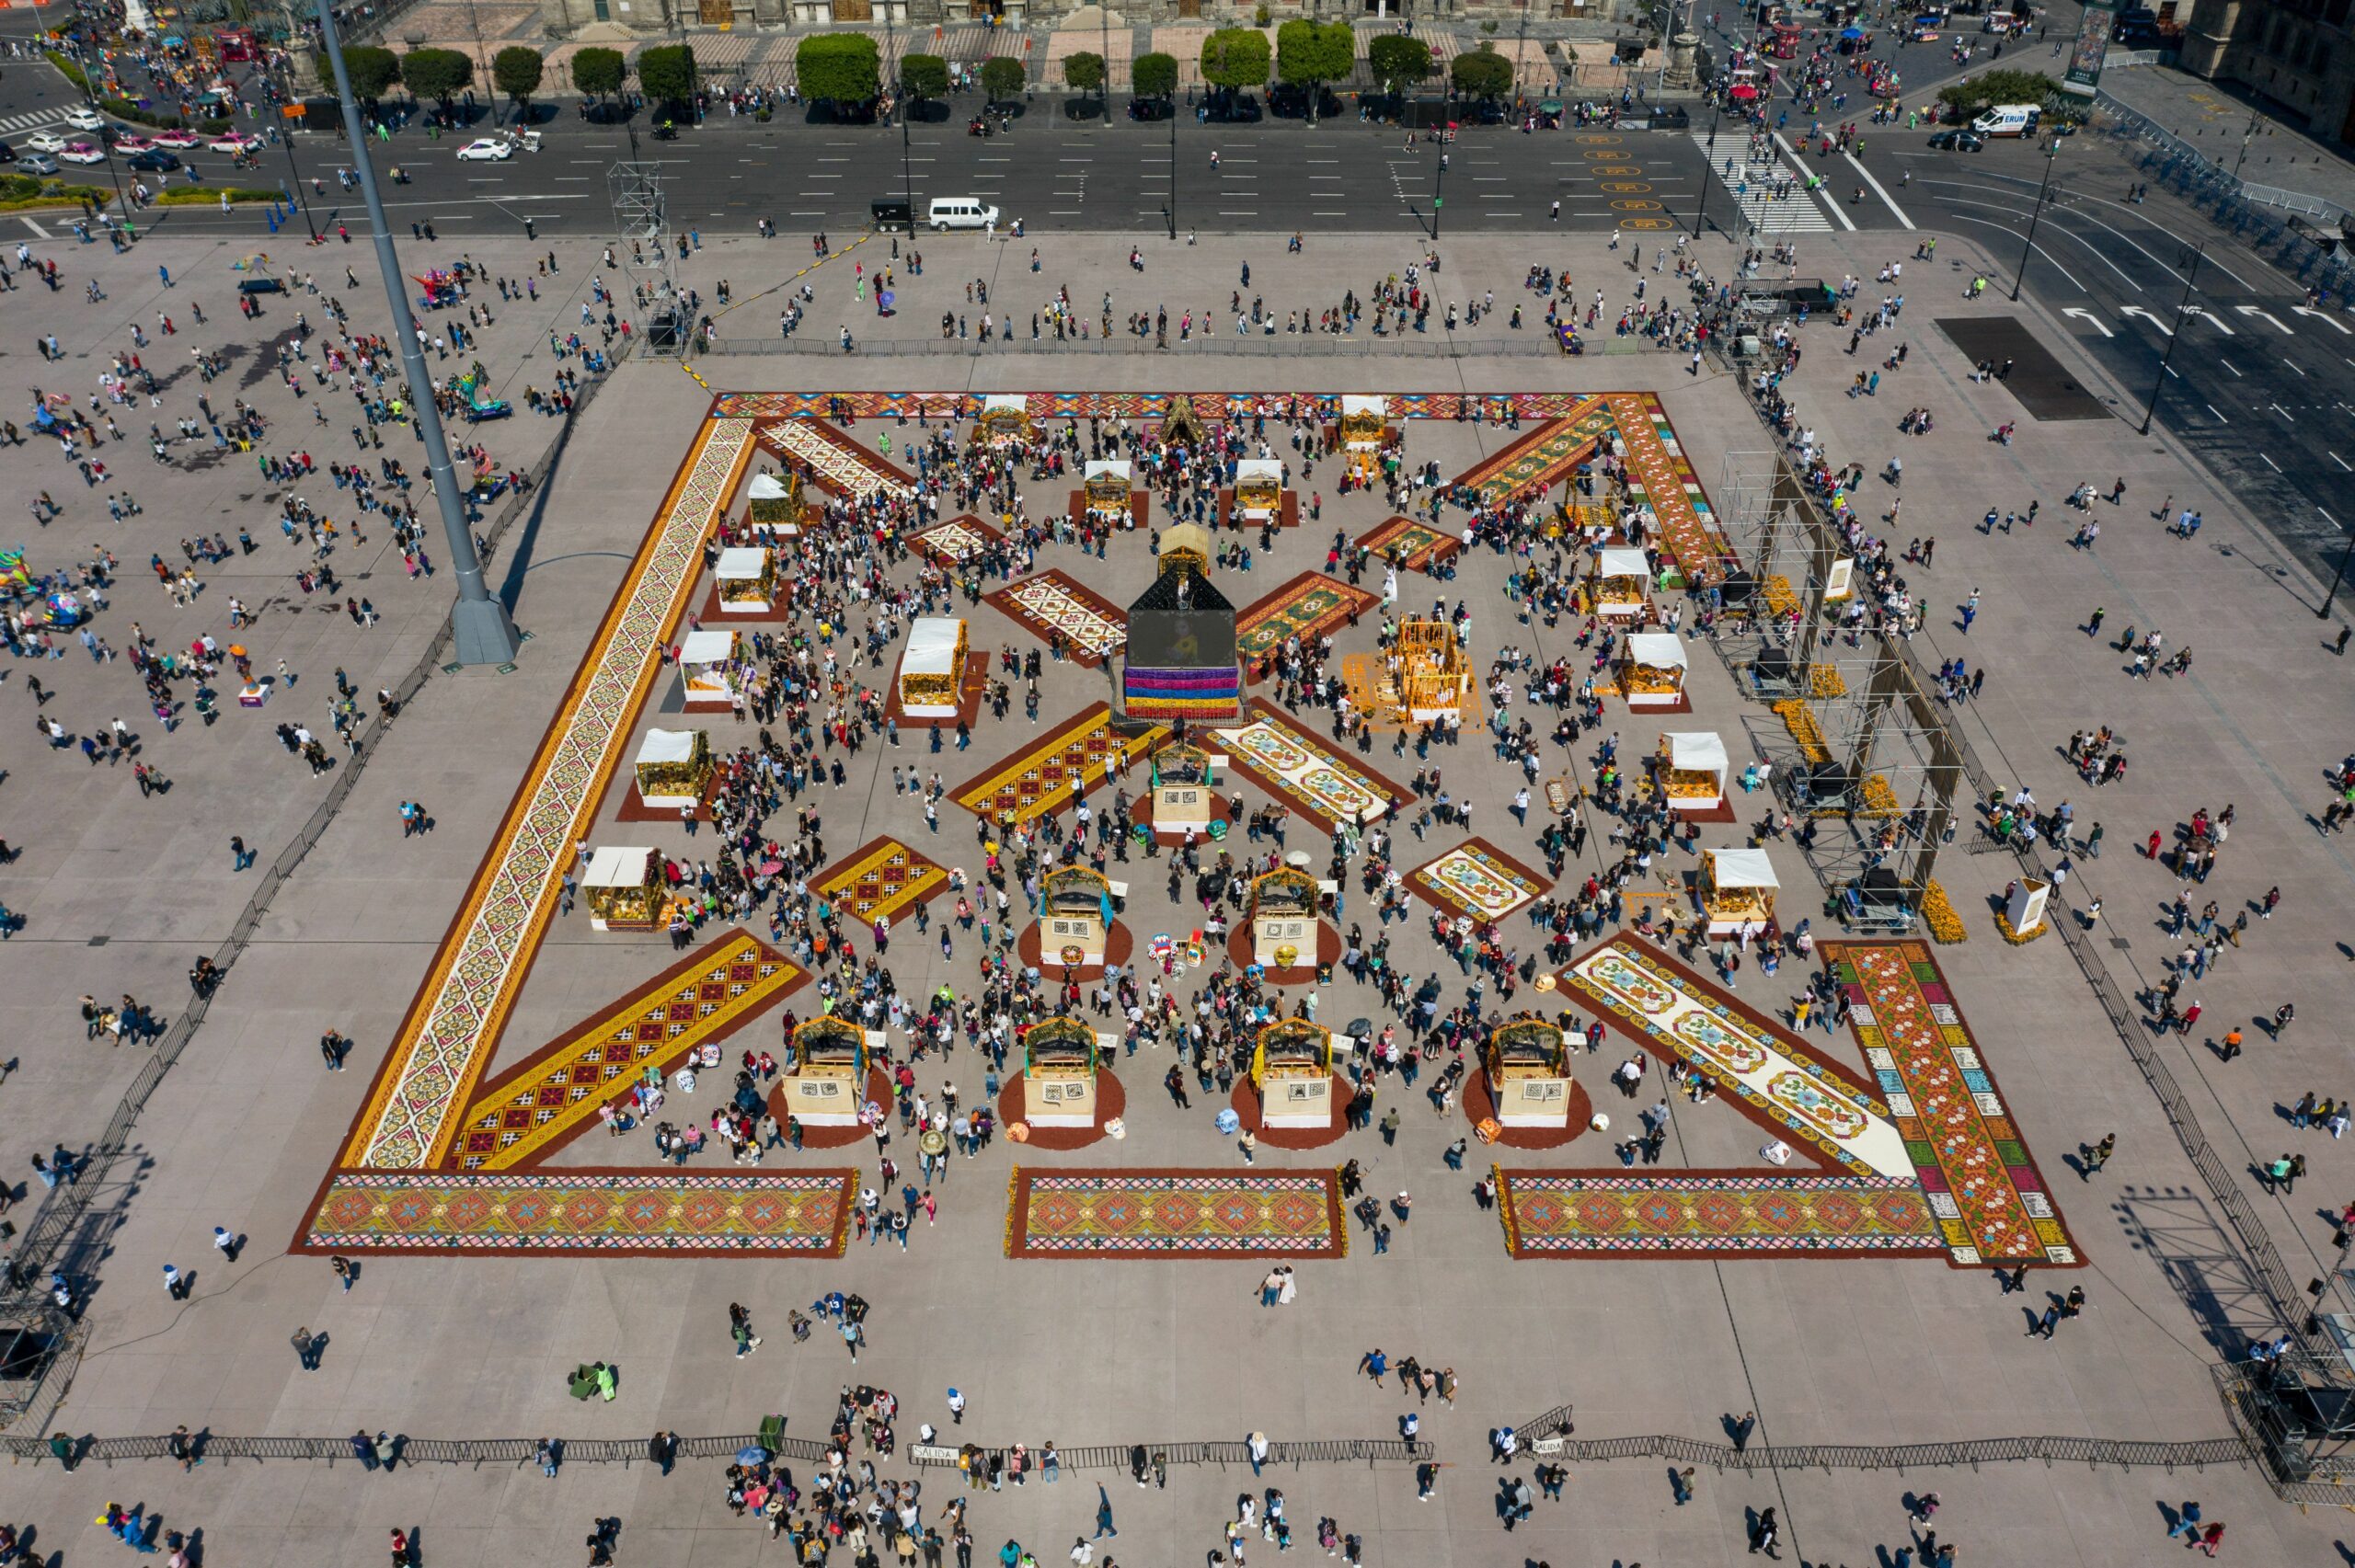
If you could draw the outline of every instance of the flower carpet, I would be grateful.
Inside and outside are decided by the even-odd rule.
[[[1089,787],[1103,783],[1124,745],[1131,761],[1146,757],[1169,734],[1166,727],[1155,726],[1140,738],[1124,742],[1114,729],[1109,704],[1099,702],[1047,733],[1031,745],[952,791],[950,798],[968,810],[994,821],[1025,821],[1065,808],[1073,803],[1074,787]]]
[[[1067,655],[1084,667],[1094,669],[1126,643],[1125,612],[1060,569],[1050,569],[985,594],[982,597],[1045,642],[1052,634],[1061,634]]]
[[[2049,1189],[2026,1147],[1926,944],[1902,940],[1891,943],[1826,942],[1822,948],[1851,1003],[1850,1025],[1876,1075],[1957,1264],[2030,1261],[2064,1265],[2080,1263]]]
[[[1551,881],[1545,875],[1517,861],[1484,839],[1474,837],[1408,874],[1406,880],[1427,898],[1478,921],[1497,921],[1544,895]]]
[[[1258,676],[1261,665],[1288,639],[1296,635],[1305,645],[1380,602],[1377,595],[1315,571],[1304,571],[1252,603],[1236,616],[1236,650]]]
[[[1373,552],[1376,557],[1387,561],[1396,556],[1404,568],[1410,570],[1428,567],[1460,552],[1461,537],[1448,533],[1428,522],[1395,515],[1355,541],[1359,545]]]
[[[1340,1257],[1347,1249],[1338,1176],[1330,1170],[1248,1172],[1169,1169],[1043,1169],[1017,1166],[1010,1178],[1005,1238],[1006,1256],[1017,1258],[1261,1258],[1272,1261]]]
[[[895,920],[946,888],[948,876],[942,867],[911,847],[888,835],[876,838],[825,872],[812,884],[812,891],[834,909],[870,927],[879,919]]]
[[[1246,726],[1214,727],[1212,732],[1225,747],[1231,765],[1329,831],[1344,820],[1363,824],[1389,814],[1408,798],[1407,790],[1370,771],[1345,761],[1290,722],[1281,711],[1263,699],[1254,699]]]
[[[1496,1168],[1507,1249],[1517,1259],[1598,1256],[1940,1256],[1945,1250],[1923,1192],[1912,1179],[1819,1173],[1683,1172],[1637,1176]]]
[[[849,1169],[779,1171],[579,1168],[521,1173],[346,1171],[333,1173],[292,1251],[309,1253],[384,1254],[454,1252],[498,1255],[736,1254],[833,1257],[841,1255],[856,1173]]]

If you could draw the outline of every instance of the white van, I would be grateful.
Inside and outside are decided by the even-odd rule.
[[[928,204],[927,222],[933,230],[991,228],[995,226],[999,219],[999,209],[972,198],[933,199]]]
[[[2024,105],[1997,105],[1991,108],[1971,122],[1971,130],[1988,137],[2016,137],[2033,133],[2042,112],[2039,107]]]

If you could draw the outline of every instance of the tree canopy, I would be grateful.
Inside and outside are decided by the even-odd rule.
[[[620,91],[625,84],[626,70],[626,57],[617,50],[592,46],[581,48],[571,59],[571,76],[576,89],[601,102],[606,97]]]
[[[802,39],[795,54],[798,82],[805,98],[840,103],[863,103],[877,97],[879,88],[879,49],[875,39],[859,33],[826,33]]]
[[[644,51],[638,58],[638,73],[642,92],[656,102],[676,104],[691,100],[697,90],[698,75],[693,46],[684,44],[654,46]]]
[[[523,45],[511,45],[500,50],[493,58],[491,70],[493,85],[499,92],[509,97],[521,111],[541,86],[545,72],[545,59],[538,50]]]
[[[434,98],[445,107],[471,85],[475,63],[460,51],[426,47],[409,52],[401,58],[401,78],[416,97]]]
[[[341,50],[355,100],[372,109],[400,78],[400,59],[390,50],[374,46],[349,46]],[[332,69],[322,54],[318,70],[323,80],[332,83]]]
[[[1501,97],[1512,91],[1512,64],[1484,43],[1479,49],[1456,55],[1452,62],[1452,77],[1455,89],[1460,95],[1488,98]]]
[[[1021,61],[1005,56],[993,56],[983,61],[979,74],[985,97],[992,102],[1009,100],[1020,97],[1027,80],[1027,68]]]
[[[936,54],[912,53],[903,56],[901,63],[900,82],[903,92],[917,99],[931,99],[946,97],[948,92],[948,74],[946,60]]]
[[[1432,74],[1432,60],[1429,44],[1421,39],[1397,34],[1380,34],[1369,43],[1369,63],[1373,77],[1387,90],[1396,92],[1427,79]]]
[[[1179,63],[1174,55],[1162,52],[1152,52],[1137,57],[1132,64],[1132,89],[1135,94],[1149,97],[1168,97],[1176,91]]]
[[[1200,61],[1204,79],[1216,87],[1232,90],[1250,90],[1264,87],[1269,78],[1270,51],[1266,35],[1255,29],[1221,29],[1212,32],[1204,41]]]
[[[1354,69],[1355,34],[1348,25],[1296,19],[1284,22],[1277,32],[1277,74],[1282,82],[1299,86],[1319,85],[1347,78]]]
[[[1079,92],[1100,92],[1105,81],[1105,63],[1101,55],[1082,52],[1067,56],[1063,63],[1063,71],[1066,83]]]
[[[1958,117],[1970,117],[1994,104],[2044,105],[2056,86],[2050,76],[2032,71],[2005,69],[1987,71],[1939,89],[1937,100]]]

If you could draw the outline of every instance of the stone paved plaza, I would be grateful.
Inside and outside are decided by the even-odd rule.
[[[1612,1119],[1554,1149],[1486,1147],[1424,1091],[1380,1079],[1374,1127],[1287,1149],[1271,1132],[1250,1165],[1166,1041],[1109,1064],[1125,1093],[1124,1136],[1067,1150],[1004,1135],[949,1159],[904,1251],[857,1239],[845,1203],[877,1182],[872,1140],[666,1165],[645,1127],[610,1138],[592,1114],[636,1070],[556,1099],[558,1133],[523,1152],[466,1134],[584,1041],[654,1015],[705,974],[699,957],[752,954],[727,985],[760,988],[720,1042],[726,1066],[668,1097],[661,1119],[708,1122],[745,1048],[783,1054],[783,1015],[821,1006],[814,967],[769,925],[707,921],[683,949],[661,932],[600,932],[558,906],[573,845],[645,845],[693,862],[716,853],[713,830],[632,814],[631,761],[646,731],[701,726],[716,750],[751,744],[760,726],[688,711],[666,658],[713,620],[704,543],[784,459],[838,470],[838,484],[912,464],[944,421],[961,446],[988,395],[1019,394],[1037,429],[1158,420],[1171,396],[1216,419],[1381,395],[1407,466],[1549,484],[1616,441],[1696,575],[1714,537],[1742,549],[1739,483],[1773,444],[1736,377],[1658,351],[1531,352],[1543,303],[1519,286],[1533,261],[1626,301],[1637,274],[1599,240],[1444,246],[1441,300],[1526,303],[1519,333],[1492,317],[1454,354],[1215,350],[629,357],[569,422],[523,409],[553,379],[552,339],[581,326],[599,247],[474,246],[481,359],[511,420],[452,426],[511,469],[555,464],[499,536],[488,578],[531,636],[510,671],[437,671],[378,731],[373,695],[421,658],[446,617],[447,569],[417,578],[327,467],[355,457],[348,395],[298,365],[299,401],[272,367],[305,315],[304,351],[323,371],[330,296],[384,327],[362,246],[286,251],[299,287],[236,317],[230,264],[245,248],[163,233],[127,254],[43,241],[61,289],[18,280],[21,380],[88,406],[127,436],[87,487],[42,435],[0,453],[33,574],[108,550],[120,577],[92,629],[117,650],[213,637],[276,678],[264,707],[224,673],[217,723],[180,704],[167,730],[125,658],[96,663],[68,632],[0,681],[1,1139],[20,1242],[53,1202],[29,1162],[91,1146],[152,1047],[75,1037],[78,998],[132,996],[170,1024],[189,1001],[188,969],[235,935],[260,875],[352,765],[318,774],[279,746],[280,722],[324,727],[339,670],[359,695],[363,765],[316,845],[270,899],[201,1025],[131,1131],[86,1179],[88,1216],[39,1265],[63,1266],[82,1304],[78,1366],[45,1426],[99,1447],[70,1471],[39,1443],[0,1508],[50,1562],[121,1550],[89,1521],[141,1503],[216,1563],[382,1562],[388,1529],[413,1530],[419,1562],[578,1562],[601,1516],[627,1564],[788,1560],[727,1502],[726,1452],[665,1475],[578,1456],[553,1477],[510,1459],[436,1463],[429,1440],[750,1436],[823,1443],[845,1383],[900,1402],[891,1478],[920,1475],[926,1524],[957,1494],[980,1555],[1014,1539],[1051,1564],[1095,1530],[1100,1484],[1119,1537],[1097,1544],[1132,1566],[1200,1560],[1237,1495],[1279,1486],[1302,1551],[1321,1517],[1385,1563],[1715,1563],[1747,1558],[1747,1530],[1775,1508],[1778,1551],[1809,1562],[1888,1562],[1934,1490],[1932,1528],[1971,1563],[2144,1561],[2187,1498],[2244,1560],[2313,1562],[2349,1550],[2329,1511],[2281,1503],[2236,1444],[2204,1471],[1995,1462],[1980,1467],[1724,1469],[1649,1456],[1582,1462],[1511,1532],[1499,1489],[1534,1479],[1535,1418],[1572,1406],[1577,1436],[1729,1444],[1739,1417],[1746,1459],[1779,1449],[2041,1437],[2198,1444],[2234,1436],[2212,1370],[2286,1328],[2071,949],[2057,935],[2014,945],[1991,907],[2021,864],[1983,840],[1967,798],[1937,875],[1968,940],[1934,944],[1925,930],[1844,951],[1863,1012],[1832,1031],[1791,1027],[1810,965],[1710,976],[1620,922],[1550,963],[1523,908],[1498,940],[1562,984],[1486,982],[1482,1009],[1606,1019],[1569,1064],[1586,1104]],[[2006,790],[2106,830],[2053,918],[2102,900],[2091,953],[2139,1003],[2184,941],[2165,929],[2179,884],[2144,841],[2233,807],[2232,833],[2194,909],[2281,895],[2178,1004],[2204,1005],[2189,1032],[2143,1036],[2296,1288],[2331,1264],[2351,1156],[2289,1108],[2308,1090],[2342,1099],[2350,868],[2338,838],[2316,836],[2345,745],[2345,669],[2318,584],[2188,465],[2120,419],[2039,422],[1933,320],[2016,308],[1960,298],[1980,258],[1950,240],[1853,367],[1829,325],[1789,378],[1802,422],[1867,477],[1854,493],[1873,534],[1891,497],[1883,464],[1904,458],[1897,544],[1936,535],[1935,565],[1900,568],[1928,611],[1914,654],[1975,669],[1976,700],[1940,710]],[[1022,246],[935,238],[880,324],[852,296],[890,263],[870,240],[793,284],[809,284],[810,338],[841,317],[914,349],[985,279],[1025,313],[1054,287],[1229,321],[1239,269],[1281,310],[1320,309],[1423,258],[1392,241],[1208,242],[1125,267],[1130,237],[1060,239],[1034,279]],[[973,882],[982,818],[1112,695],[1112,673],[1048,658],[1035,715],[868,736],[812,807],[823,840],[816,888],[887,841]],[[1261,715],[1376,788],[1398,786],[1391,858],[1403,876],[1476,839],[1522,868],[1545,866],[1482,696],[1459,745],[1334,740],[1330,709]],[[1516,679],[1545,777],[1597,786],[1598,740],[1637,774],[1664,730],[1716,731],[1738,772],[1798,756],[1681,605],[1691,713],[1657,718],[1606,696],[1600,731],[1564,748]],[[1699,1103],[1670,1091],[1640,1007],[1608,1013],[1577,976],[1609,939],[1782,1066],[1746,1073],[1690,1055],[1724,1091]],[[1582,615],[1518,620],[1499,552],[1397,578],[1398,612],[1465,607],[1475,675],[1509,647],[1589,671]],[[1377,489],[1341,495],[1331,458],[1296,480],[1301,523],[1209,575],[1245,615],[1394,509]],[[1074,1462],[1053,1482],[960,1494],[957,1471],[911,1463],[923,1423],[948,1443],[1172,1453],[1166,1487]],[[382,1472],[326,1459],[99,1462],[107,1439],[402,1435],[426,1458]],[[981,930],[897,902],[885,962],[910,998],[976,989]],[[1168,985],[1189,1001],[1222,956],[1183,961],[1201,906],[1139,848],[1119,921],[1156,974],[1155,937],[1178,951]],[[1351,862],[1338,922],[1389,940],[1409,984],[1467,988],[1410,878],[1408,919],[1381,926]],[[1123,611],[1154,580],[1147,532],[1115,532],[1100,558],[1051,539],[1035,569]],[[1195,1463],[1190,1446],[1396,1440],[1410,1409],[1437,1471],[1421,1502],[1406,1458],[1315,1451],[1257,1479],[1232,1451]],[[257,452],[142,449],[143,429],[245,398],[270,421]],[[808,252],[715,242],[682,269],[751,310]],[[1246,813],[1283,805],[1291,848],[1326,873],[1305,771],[1229,768]],[[298,495],[342,529],[328,560],[342,588],[306,592],[276,520]],[[1396,1021],[1373,987],[1339,976],[1273,991],[1321,1023]],[[223,531],[232,554],[184,606],[154,585],[147,557]],[[1805,856],[1777,839],[1781,921],[1842,941]],[[1001,649],[1042,646],[1004,596],[955,599],[994,679]],[[1377,1252],[1332,1201],[1345,1161],[1370,1192],[1413,1195]],[[856,1368],[832,1328],[787,1333],[787,1310],[855,1292],[872,1304]],[[2071,732],[2109,726],[2133,766],[2101,789],[2070,781]],[[2189,672],[2142,681],[2111,645],[2129,626],[2197,651]],[[1809,270],[1872,274],[1903,252],[1864,234],[1816,241]],[[1453,1370],[1451,1404],[1359,1369],[1379,1349]],[[984,1100],[974,1048],[916,1064],[918,1088]],[[1544,892],[1567,898],[1618,858],[1610,818]],[[1748,847],[1770,797],[1734,790],[1704,850]],[[1474,827],[1416,826],[1419,769],[1437,767]],[[857,658],[865,609],[835,638],[844,679],[891,682],[901,649]],[[1338,666],[1374,652],[1383,572],[1355,625],[1328,617]],[[1657,1164],[1623,1164],[1614,1147],[1662,1099],[1673,1107]],[[108,403],[99,377],[138,352],[160,401]],[[1019,481],[1031,521],[1062,518],[1076,475]],[[1911,352],[1870,398],[1839,395],[1901,339]],[[2312,1162],[2292,1194],[2260,1185],[2258,1168],[2286,1150]],[[1263,1309],[1269,1263],[1296,1260],[1297,1300]],[[51,746],[128,726],[121,761]],[[936,830],[894,767],[942,780]],[[2084,1288],[2050,1343],[2028,1333],[2048,1301]],[[576,1400],[575,1368],[603,1361],[615,1397]],[[1980,514],[2041,504],[2035,525],[1982,533]],[[734,1355],[729,1305],[744,1304],[765,1341]],[[1607,1081],[1634,1051],[1650,1063],[1639,1099]],[[1132,1238],[1177,1238],[1203,1255],[1126,1255]],[[2206,525],[2188,541],[2153,515],[2169,498]],[[421,452],[389,423],[384,451],[421,475]],[[2024,1293],[2005,1295],[1993,1265],[2029,1261]],[[1823,650],[1852,679],[1871,660],[1841,642]],[[215,1225],[248,1238],[231,1263],[209,1247]],[[325,1070],[317,1042],[352,1042],[345,1071]],[[532,279],[537,297],[503,302],[494,280]],[[167,1264],[194,1275],[186,1299],[164,1294]]]

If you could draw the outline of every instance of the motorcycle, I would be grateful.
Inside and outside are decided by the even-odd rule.
[[[678,132],[674,122],[666,120],[656,124],[651,131],[652,138],[658,141],[668,142],[676,140]]]
[[[985,138],[995,134],[995,128],[986,115],[978,115],[969,121],[968,131],[969,135]]]

